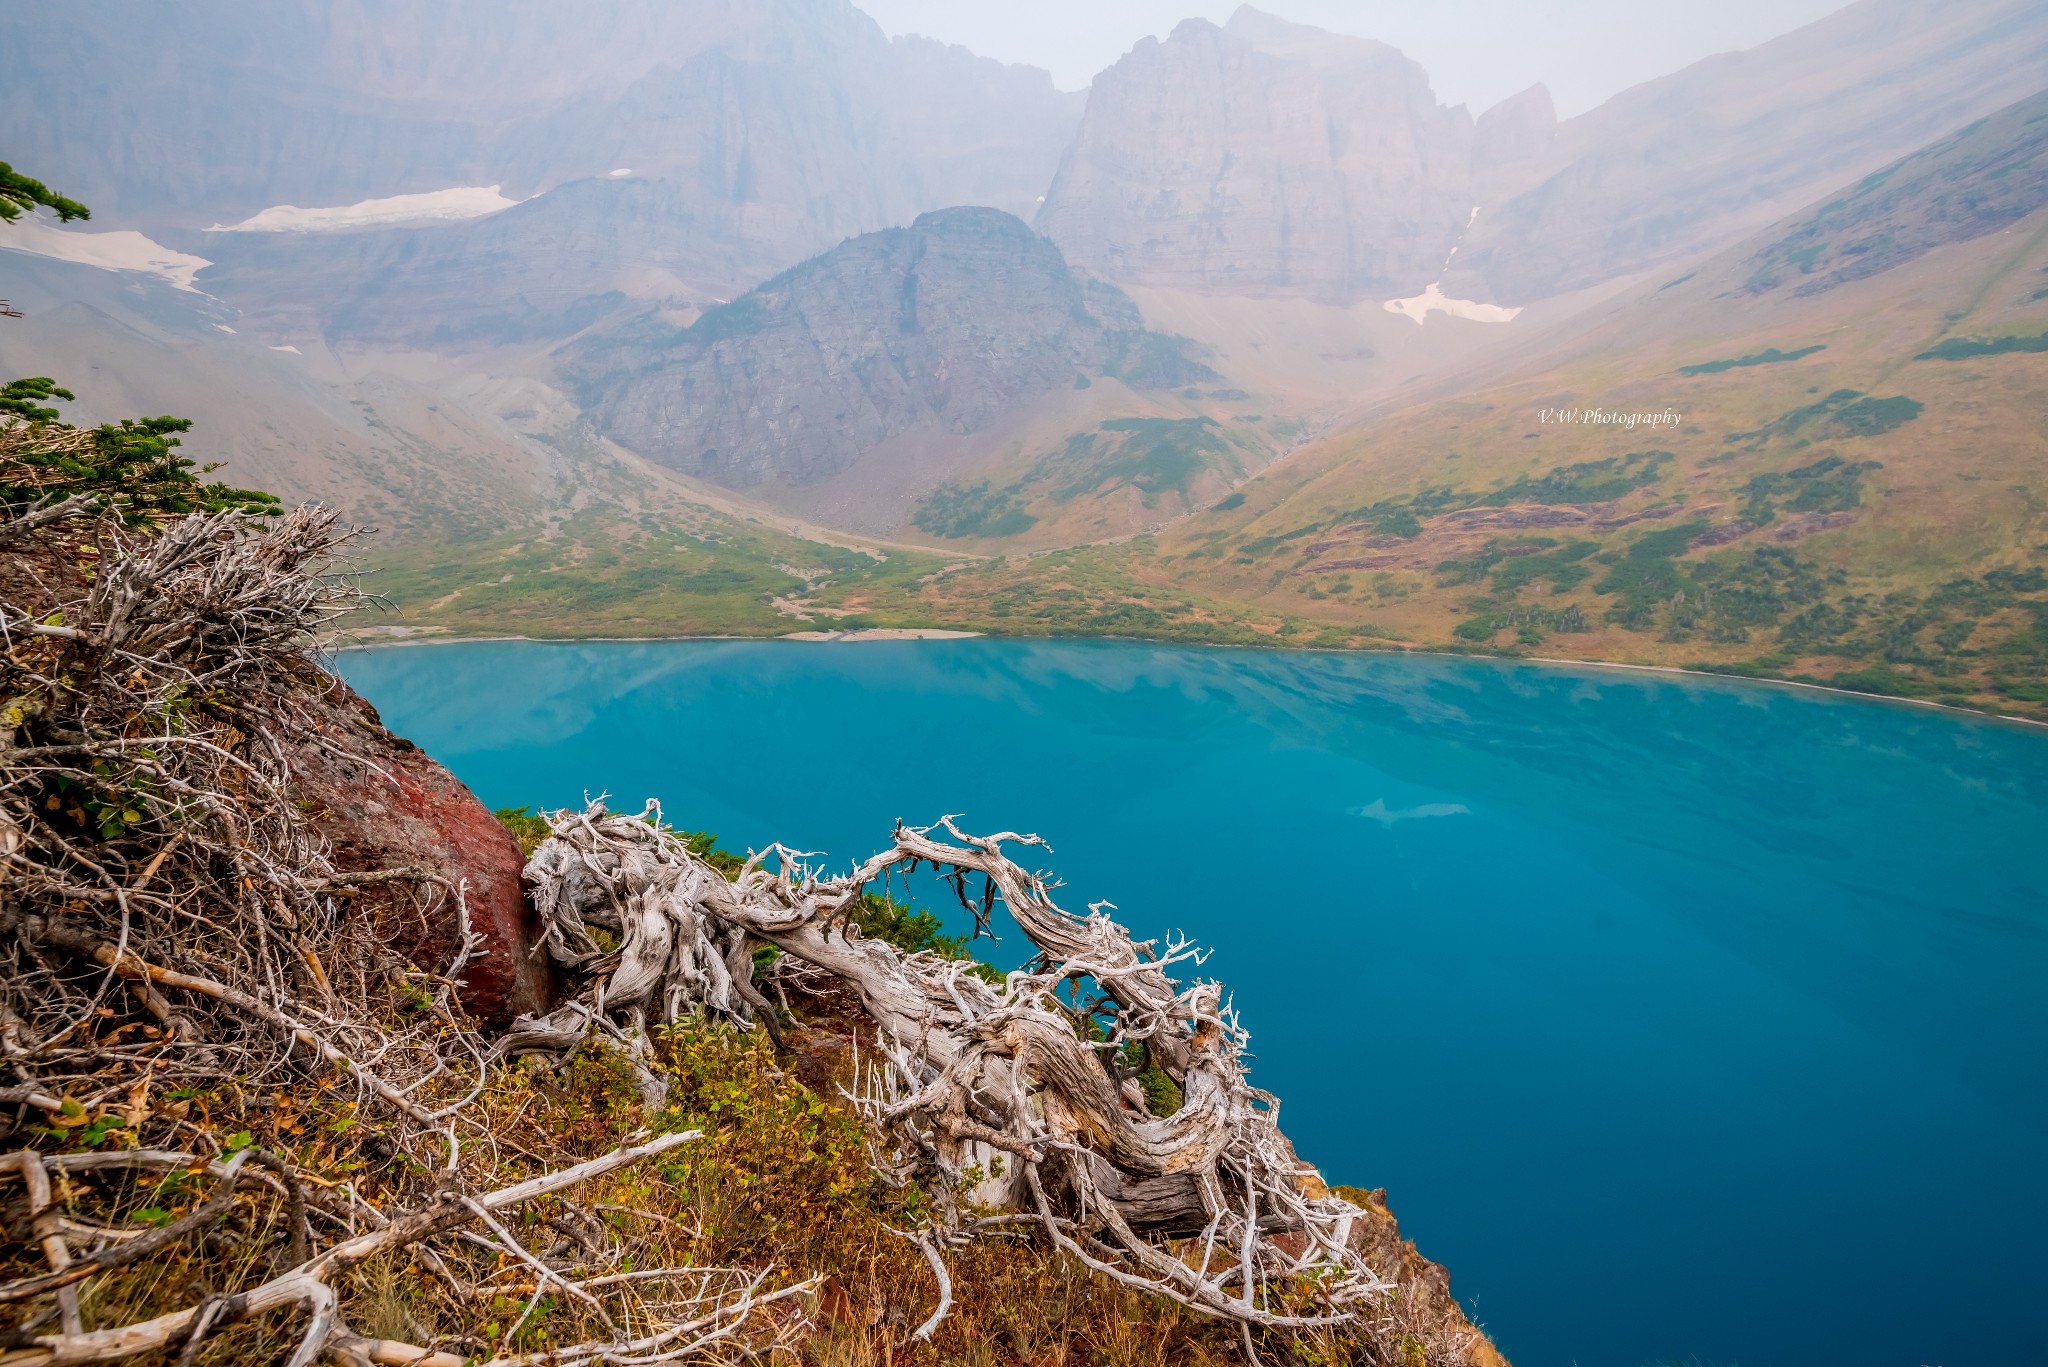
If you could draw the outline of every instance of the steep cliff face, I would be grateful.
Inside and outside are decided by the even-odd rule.
[[[1224,28],[1191,19],[1163,43],[1148,38],[1095,82],[1081,126],[1037,222],[1075,261],[1124,282],[1240,293],[1299,295],[1349,302],[1374,291],[1419,289],[1436,276],[1470,213],[1471,120],[1463,110],[1439,107],[1422,69],[1389,46],[1292,25],[1245,7]]]
[[[982,430],[1022,402],[1076,385],[1078,376],[1121,369],[1136,382],[1184,383],[1192,364],[1149,344],[1137,310],[1119,290],[1087,282],[1068,268],[1058,249],[1014,217],[992,209],[965,208],[924,215],[910,226],[856,238],[677,330],[646,318],[577,344],[566,361],[604,429],[621,443],[658,463],[738,489],[772,482],[799,487],[832,477],[884,441],[924,426],[964,435]]]
[[[1558,121],[1553,100],[1547,87],[1539,83],[1497,104],[1480,116],[1475,126],[1472,166],[1473,194],[1477,205],[1496,204],[1505,196],[1523,187],[1532,169],[1548,157],[1557,135]]]
[[[2048,67],[2048,9],[2032,0],[1964,0],[1936,7],[1909,0],[1861,0],[1837,14],[1745,52],[1720,55],[1626,91],[1591,112],[1560,123],[1545,88],[1533,87],[1471,121],[1462,108],[1439,108],[1421,69],[1389,47],[1285,23],[1245,7],[1224,27],[1190,20],[1163,43],[1148,39],[1100,77],[1038,222],[1075,260],[1119,282],[1221,293],[1295,295],[1344,301],[1411,294],[1440,277],[1447,295],[1519,305],[1579,290],[1726,245],[1804,202],[2037,90]]]

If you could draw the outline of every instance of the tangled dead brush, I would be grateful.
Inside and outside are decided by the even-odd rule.
[[[19,1242],[0,1288],[0,1363],[21,1367],[174,1353],[177,1361],[524,1362],[670,1361],[731,1343],[753,1350],[783,1339],[794,1321],[760,1314],[803,1293],[804,1284],[766,1287],[766,1273],[645,1262],[649,1245],[570,1201],[575,1192],[696,1138],[690,1131],[647,1135],[585,1162],[505,1161],[480,1100],[490,1079],[489,1044],[462,1015],[454,990],[471,950],[463,885],[426,888],[466,929],[454,962],[423,967],[395,961],[359,902],[395,884],[433,884],[434,874],[408,867],[340,873],[290,792],[290,754],[309,732],[297,710],[330,683],[309,657],[319,635],[362,598],[332,564],[347,536],[330,513],[304,508],[266,527],[231,509],[132,530],[92,509],[17,536],[0,615],[0,1095],[16,1145],[0,1161],[19,1195],[3,1211]],[[489,1343],[458,1335],[460,1354],[362,1336],[350,1327],[339,1297],[366,1265],[407,1249],[463,1304],[497,1295],[508,1265],[536,1281],[529,1308]],[[527,1323],[548,1297],[576,1303],[594,1334],[545,1353],[519,1350]],[[540,1215],[574,1232],[568,1247],[531,1251],[506,1221]],[[190,1274],[187,1287],[151,1285],[150,1273],[177,1264]]]
[[[897,827],[892,847],[843,876],[823,877],[778,845],[727,878],[661,822],[659,808],[625,817],[594,807],[559,813],[528,867],[553,956],[590,986],[552,1016],[515,1027],[511,1047],[559,1047],[585,1030],[605,1030],[641,1058],[651,1054],[647,1025],[708,1013],[743,1021],[766,1006],[735,970],[763,943],[853,989],[877,1041],[852,1096],[875,1141],[875,1167],[894,1185],[929,1197],[927,1224],[906,1234],[924,1250],[940,1287],[938,1307],[915,1335],[927,1338],[946,1317],[952,1292],[941,1248],[1026,1223],[1091,1270],[1132,1288],[1252,1329],[1322,1329],[1374,1317],[1393,1286],[1355,1251],[1350,1234],[1365,1212],[1327,1190],[1278,1130],[1278,1100],[1249,1084],[1243,1060],[1246,1035],[1214,981],[1179,982],[1171,971],[1200,957],[1190,944],[1139,942],[1099,907],[1075,917],[1054,904],[1047,881],[1009,860],[1004,847],[1041,845],[1033,835],[966,836],[948,818],[931,831]],[[1037,950],[1033,964],[993,985],[967,964],[861,937],[850,916],[870,887],[923,866],[951,883],[964,909],[985,923],[999,901]],[[1182,1101],[1170,1114],[1152,1115],[1136,1074],[1153,1061],[1176,1083]],[[591,927],[617,938],[601,950]]]

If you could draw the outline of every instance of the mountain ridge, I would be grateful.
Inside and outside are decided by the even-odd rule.
[[[679,327],[651,314],[583,336],[563,352],[563,368],[604,432],[655,462],[738,489],[810,486],[842,474],[875,447],[927,427],[967,437],[1040,396],[1087,387],[1091,376],[1117,375],[1138,386],[1168,387],[1214,376],[1173,344],[1146,331],[1136,306],[1121,291],[1070,272],[1058,249],[1013,216],[988,208],[956,208],[920,216],[910,227],[855,237]]]
[[[1387,45],[1331,34],[1242,7],[1225,26],[1189,20],[1163,41],[1148,38],[1100,76],[1036,223],[1081,263],[1121,283],[1252,294],[1300,295],[1340,303],[1415,295],[1435,280],[1449,297],[1519,306],[1580,292],[1722,246],[1953,129],[2035,91],[2048,71],[2048,12],[2023,0],[1965,0],[1935,9],[1904,0],[1859,0],[1834,15],[1742,52],[1721,54],[1622,92],[1591,111],[1561,122],[1540,84],[1473,117],[1461,106],[1439,105],[1421,68]]]

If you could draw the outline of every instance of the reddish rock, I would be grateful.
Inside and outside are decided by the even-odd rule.
[[[329,680],[323,691],[305,701],[310,733],[293,758],[293,792],[329,843],[336,867],[346,873],[422,867],[455,884],[465,883],[471,927],[482,940],[479,956],[462,968],[462,1002],[473,1015],[497,1025],[551,1008],[556,994],[551,969],[541,944],[542,932],[520,881],[525,860],[510,833],[468,789],[417,747],[388,731],[371,705],[338,680]],[[439,971],[450,963],[459,945],[459,926],[446,897],[416,895],[400,884],[364,896],[395,952],[423,968]]]

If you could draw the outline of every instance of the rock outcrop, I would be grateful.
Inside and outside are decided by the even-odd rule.
[[[1531,167],[1540,164],[1549,154],[1557,134],[1558,122],[1554,102],[1547,87],[1539,83],[1497,104],[1480,116],[1475,126],[1472,162],[1473,194],[1477,205],[1496,204],[1507,194],[1523,187]]]
[[[1244,7],[1223,28],[1199,19],[1182,23],[1164,43],[1148,38],[1094,82],[1085,117],[1036,222],[1077,262],[1121,282],[1235,293],[1301,295],[1350,303],[1366,294],[1414,294],[1436,277],[1471,213],[1472,122],[1464,109],[1439,106],[1420,67],[1389,46],[1296,26]]]
[[[306,724],[292,756],[295,796],[327,841],[337,870],[345,874],[407,869],[428,871],[442,886],[409,881],[368,889],[359,901],[365,913],[377,917],[382,937],[403,959],[430,969],[446,967],[461,948],[460,925],[447,889],[461,887],[477,946],[461,973],[463,1006],[488,1023],[505,1025],[521,1014],[544,1012],[554,1005],[552,967],[540,949],[542,932],[520,881],[525,859],[510,833],[461,782],[417,747],[387,731],[372,706],[338,680],[326,680],[324,689],[299,699]]]
[[[919,427],[972,434],[1037,396],[1076,386],[1077,377],[1112,372],[1139,386],[1184,384],[1211,373],[1144,329],[1138,310],[1122,292],[1071,272],[1058,248],[1011,215],[982,207],[925,214],[908,227],[858,237],[677,329],[651,316],[583,341],[566,358],[567,369],[608,435],[654,462],[731,487],[813,484],[843,471],[873,447]]]

